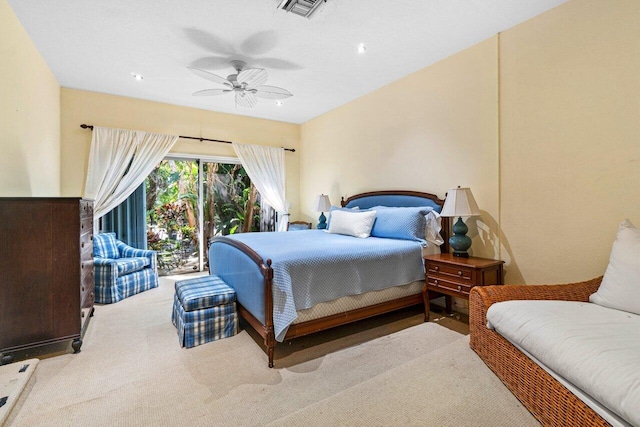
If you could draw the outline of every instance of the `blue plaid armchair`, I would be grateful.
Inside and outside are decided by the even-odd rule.
[[[133,295],[158,286],[157,263],[157,256],[156,251],[138,249],[131,247],[116,239],[115,233],[102,233],[94,236],[94,261],[95,283],[95,302],[105,304],[114,303]]]

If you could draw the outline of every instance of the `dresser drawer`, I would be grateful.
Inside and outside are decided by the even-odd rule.
[[[84,219],[85,218],[91,218],[91,221],[93,221],[93,201],[87,200],[81,200],[80,203],[80,218]]]
[[[81,294],[85,293],[89,289],[94,289],[94,276],[93,261],[85,261],[81,263],[81,280],[80,284],[81,288]]]
[[[465,284],[457,282],[451,281],[430,275],[426,277],[427,279],[428,286],[436,290],[449,291],[455,295],[458,295],[467,298],[473,285],[472,283]]]
[[[80,234],[82,235],[88,232],[92,232],[93,230],[93,218],[91,217],[87,217],[85,218],[81,218],[80,221]]]
[[[89,288],[91,289],[86,290],[84,294],[82,295],[81,296],[81,308],[89,308],[93,306],[95,301],[95,293],[93,287]]]
[[[93,242],[93,231],[89,231],[82,234],[81,233],[80,240],[80,249],[81,253],[82,253],[86,252],[90,247],[92,252]]]

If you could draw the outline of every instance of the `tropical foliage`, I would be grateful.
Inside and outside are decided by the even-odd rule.
[[[197,257],[199,232],[197,216],[198,202],[198,163],[194,161],[170,160],[163,160],[149,176],[146,181],[147,233],[149,247],[159,252],[159,262],[163,270],[168,272],[184,265],[189,257]],[[260,215],[259,194],[250,181],[243,167],[238,164],[203,163],[204,209],[204,237],[206,241],[217,235],[223,235],[260,230]]]

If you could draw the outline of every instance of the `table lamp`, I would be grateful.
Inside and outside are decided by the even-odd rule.
[[[449,242],[454,251],[452,256],[463,257],[469,257],[468,250],[471,246],[472,240],[465,234],[469,231],[467,225],[463,222],[462,217],[479,216],[481,213],[475,200],[471,192],[470,188],[463,188],[459,187],[450,189],[446,196],[444,206],[440,215],[444,217],[458,217],[457,221],[452,228],[454,235],[450,237]]]
[[[330,211],[331,205],[330,198],[326,195],[322,194],[317,197],[314,208],[314,211],[321,213],[319,217],[319,222],[316,229],[327,229],[326,218],[324,212]]]

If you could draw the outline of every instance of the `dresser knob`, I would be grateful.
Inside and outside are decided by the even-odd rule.
[[[83,241],[81,244],[82,249],[83,247],[84,249],[85,244]]]
[[[81,317],[84,318],[85,316],[85,312],[83,311],[81,311]]]
[[[84,269],[84,263],[81,263],[81,269]]]
[[[434,269],[434,270],[439,271],[439,266],[435,266]]]
[[[462,288],[459,284],[457,287],[458,292],[459,290],[460,292]]]
[[[462,276],[462,271],[459,271],[457,272],[458,276]]]
[[[437,285],[438,285],[438,280],[434,280],[434,284]]]

